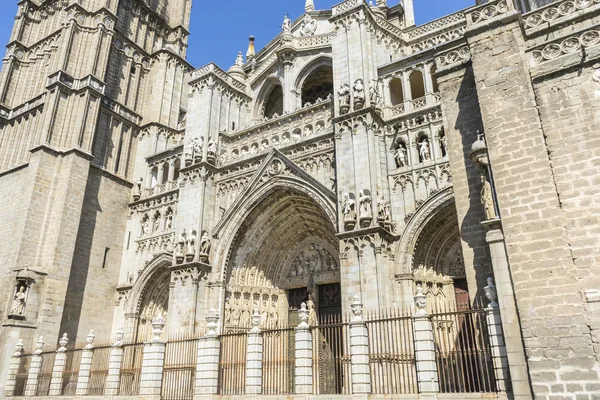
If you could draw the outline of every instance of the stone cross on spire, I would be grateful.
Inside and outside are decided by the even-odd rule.
[[[306,12],[315,11],[315,9],[314,0],[306,0],[305,5],[305,10]]]

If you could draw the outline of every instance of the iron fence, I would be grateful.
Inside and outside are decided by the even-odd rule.
[[[189,400],[193,399],[194,393],[197,359],[197,354],[199,339],[181,339],[167,342],[165,350],[165,359],[163,372],[162,391],[162,400]]]
[[[294,393],[295,375],[295,332],[294,328],[284,328],[280,329],[266,330],[262,332],[263,340],[263,360],[262,364],[263,378],[263,395],[286,395]]]
[[[388,310],[366,315],[366,324],[369,334],[369,340],[371,384],[373,394],[414,394],[418,392],[418,388],[413,338],[413,319],[408,311],[400,310]]]
[[[62,380],[61,395],[68,396],[75,396],[81,361],[82,349],[77,349],[75,350],[67,350],[65,353],[65,364],[62,375]]]
[[[313,389],[315,394],[352,394],[351,369],[351,365],[349,331],[349,324],[343,321],[341,315],[331,315],[320,318],[319,325],[311,327],[313,350]]]
[[[485,310],[481,309],[453,311],[431,315],[436,351],[436,357],[441,393],[481,393],[496,392],[496,386],[491,352],[488,335]]]
[[[219,394],[230,395],[245,395],[246,374],[247,346],[247,334],[245,331],[228,333],[220,336],[220,342],[219,379]]]
[[[38,379],[36,391],[36,396],[47,396],[49,392],[53,369],[56,352],[46,352],[41,354],[42,360],[40,372],[38,375]]]
[[[14,395],[15,397],[19,397],[24,396],[25,389],[32,357],[32,355],[24,355],[20,357],[20,363],[19,367],[17,371],[15,384]]]
[[[108,374],[111,346],[100,346],[94,348],[90,370],[88,390],[88,396],[100,396],[104,395],[105,387]]]
[[[140,384],[140,378],[142,366],[144,345],[142,342],[137,344],[129,344],[123,346],[123,356],[119,382],[119,396],[134,396],[139,394]]]

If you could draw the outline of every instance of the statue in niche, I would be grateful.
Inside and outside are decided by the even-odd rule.
[[[202,237],[201,236],[200,249],[200,253],[205,255],[209,255],[210,254],[211,244],[210,238],[207,231],[204,231]]]
[[[355,206],[355,202],[356,201],[351,198],[349,193],[345,193],[344,195],[343,208],[343,213],[346,221],[347,220],[355,220],[356,218]]]
[[[277,310],[277,300],[274,296],[271,301],[271,310],[269,318],[270,319],[271,329],[277,329],[279,324],[279,318]]]
[[[144,236],[149,234],[149,217],[146,215],[145,215],[142,220],[141,225],[141,235]]]
[[[390,207],[389,203],[385,201],[384,195],[380,195],[378,199],[378,219],[381,221],[387,221],[390,217]]]
[[[353,88],[354,106],[355,109],[360,109],[364,106],[365,100],[364,86],[363,83],[362,79],[358,79],[354,84]]]
[[[160,231],[160,221],[161,217],[160,213],[157,212],[154,217],[153,222],[153,233]]]
[[[202,157],[202,146],[198,138],[193,138],[189,143],[186,150],[185,155],[185,161],[186,167],[196,162],[197,157]],[[200,150],[199,152],[198,154],[198,150]]]
[[[133,190],[133,199],[134,201],[138,201],[141,197],[142,192],[143,178],[139,178],[136,184],[134,185]]]
[[[264,298],[263,297],[262,312],[261,311],[260,327],[264,329],[268,327],[269,319],[269,310],[268,299]]]
[[[18,282],[15,288],[15,294],[13,297],[13,303],[11,307],[10,315],[24,315],[26,304],[26,291],[27,287],[22,282]]]
[[[167,213],[165,223],[165,229],[167,230],[171,230],[173,227],[173,213],[170,209]]]
[[[361,217],[367,217],[371,216],[371,206],[372,200],[371,196],[367,195],[363,189],[359,193],[360,213]]]
[[[241,314],[241,316],[239,324],[240,327],[249,327],[250,325],[251,316],[250,311],[250,306],[251,306],[249,298],[244,298],[243,308]]]
[[[407,150],[403,143],[400,143],[394,154],[396,163],[398,168],[403,167],[408,165],[408,159]]]
[[[486,177],[484,173],[481,173],[480,178],[482,184],[481,197],[481,202],[484,208],[486,220],[491,220],[497,218],[493,196],[492,188],[490,183]]]
[[[350,87],[348,84],[344,83],[345,84],[342,84],[338,92],[339,99],[340,105],[340,114],[344,114],[348,112],[350,107]]]
[[[195,256],[196,252],[197,231],[193,230],[187,242],[187,248],[186,257],[188,262],[193,260]]]
[[[186,235],[185,228],[182,233],[181,233],[178,241],[176,245],[175,253],[176,263],[178,264],[182,263],[185,257],[184,253],[185,251],[185,246],[187,241],[186,239]]]
[[[446,156],[448,152],[446,136],[445,134],[441,134],[439,137],[439,140],[440,148],[442,152],[442,156]]]
[[[207,159],[209,159],[209,162],[213,162],[216,158],[217,150],[217,144],[214,138],[210,137],[208,142],[207,149]]]
[[[369,86],[369,91],[371,106],[378,106],[381,104],[382,100],[381,96],[379,92],[378,86],[376,82],[375,83],[371,82]]]
[[[431,160],[431,155],[429,143],[428,139],[424,137],[423,139],[419,141],[419,153],[421,161],[422,162]]]
[[[225,302],[224,309],[224,326],[230,326],[231,323],[232,313],[231,297],[228,297]]]
[[[284,20],[282,26],[282,30],[284,33],[288,33],[291,32],[291,28],[292,22],[288,15],[287,14],[284,16]]]
[[[204,137],[199,139],[195,139],[194,146],[194,163],[198,163],[198,162],[202,161],[204,141]]]

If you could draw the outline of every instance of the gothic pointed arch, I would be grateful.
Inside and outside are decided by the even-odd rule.
[[[324,55],[319,55],[311,60],[301,69],[296,78],[295,84],[296,92],[300,94],[302,106],[309,104],[313,104],[320,99],[325,100],[331,95],[332,97],[334,92],[333,81],[333,62],[331,57]]]
[[[272,118],[277,115],[279,116],[283,115],[283,109],[284,99],[283,86],[281,80],[275,76],[271,76],[265,80],[256,101],[255,116],[258,118]]]

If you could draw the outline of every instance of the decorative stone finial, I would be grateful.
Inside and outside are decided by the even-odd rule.
[[[249,42],[248,49],[246,55],[246,57],[247,61],[248,61],[254,58],[255,54],[255,43],[254,45],[255,38],[252,34],[249,38]]]
[[[153,329],[152,333],[154,336],[151,341],[153,343],[158,343],[162,342],[161,337],[163,333],[164,326],[166,325],[166,320],[163,316],[161,312],[157,317],[153,319],[151,324]]]
[[[500,306],[497,302],[498,297],[497,296],[497,291],[496,286],[492,277],[488,277],[487,280],[488,286],[484,287],[484,291],[487,298],[490,302],[488,305],[489,308],[497,308]]]
[[[206,315],[207,325],[207,336],[217,336],[218,323],[220,316],[220,314],[216,309],[212,308],[211,309],[207,311]]]
[[[15,347],[15,351],[14,356],[17,357],[21,356],[23,352],[24,346],[23,342],[20,338],[19,340]]]
[[[64,333],[62,337],[60,338],[59,343],[60,348],[56,351],[58,352],[64,352],[68,349],[66,347],[69,341],[67,333]]]
[[[243,56],[243,54],[240,50],[237,55],[236,62],[235,60],[235,65],[239,67],[242,67],[244,63]]]
[[[123,327],[120,327],[117,331],[115,335],[115,342],[113,343],[113,347],[118,347],[123,345],[124,335],[124,331]]]
[[[306,0],[305,5],[305,11],[308,12],[315,11],[315,9],[314,0]]]
[[[93,344],[95,339],[94,331],[92,330],[91,329],[88,335],[87,334],[86,341],[87,345],[84,348],[89,350],[93,348]]]
[[[254,308],[253,314],[251,320],[252,327],[251,332],[256,333],[260,332],[260,328],[259,327],[261,320],[261,315],[258,309],[259,308]]]
[[[38,340],[36,343],[36,349],[34,353],[34,354],[38,355],[42,353],[44,345],[45,345],[44,337],[42,336],[41,335],[38,339]]]
[[[355,294],[353,303],[351,305],[351,309],[354,315],[353,320],[354,321],[360,321],[364,318],[362,318],[363,310],[363,305],[358,295],[356,295]]]
[[[414,297],[415,306],[416,310],[416,315],[419,316],[427,315],[427,309],[426,311],[427,301],[427,296],[423,293],[423,289],[420,283],[419,285],[418,283]]]
[[[304,301],[301,305],[301,309],[298,312],[299,318],[301,322],[300,321],[299,327],[301,327],[305,328],[309,327],[308,322],[308,316],[309,312],[307,308],[307,305]]]

